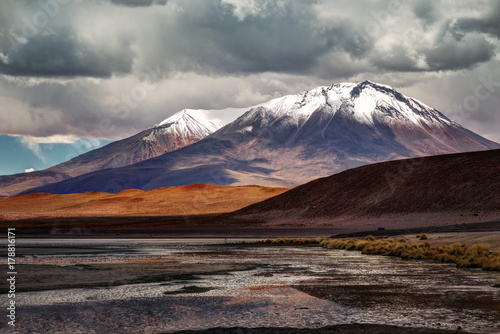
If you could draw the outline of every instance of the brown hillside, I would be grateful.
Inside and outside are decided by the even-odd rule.
[[[276,188],[256,186],[242,186],[236,187],[199,184],[169,187],[146,191],[131,189],[115,194],[96,192],[90,192],[79,194],[71,194],[59,195],[39,193],[29,194],[6,198],[0,198],[0,218],[12,220],[39,216],[48,217],[118,216],[160,215],[164,216],[220,213],[233,211],[287,191],[290,188]]]
[[[411,217],[418,217],[419,225],[445,224],[496,218],[500,218],[500,150],[486,151],[446,155],[386,162],[355,168],[329,177],[318,179],[295,188],[288,192],[223,216],[226,223],[293,224],[313,223],[333,225],[342,222],[366,222],[370,220],[387,221],[381,217],[388,217],[393,221],[416,221]]]

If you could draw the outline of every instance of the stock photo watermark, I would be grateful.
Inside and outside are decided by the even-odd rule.
[[[15,228],[8,228],[7,233],[7,266],[8,266],[7,270],[8,294],[7,293],[8,301],[7,313],[8,323],[9,326],[14,327],[16,320],[16,303],[15,299],[16,287],[16,278],[17,274],[16,267],[16,239]]]
[[[388,29],[388,27],[392,18],[400,14],[402,9],[402,0],[392,0],[387,2],[387,5],[385,9],[378,11],[371,11],[370,14],[373,19],[364,24],[364,33],[370,37],[374,37],[379,35],[383,30]]]
[[[464,97],[461,103],[455,103],[449,112],[450,115],[458,122],[468,119],[473,113],[479,110],[481,103],[487,100],[493,96],[496,92],[497,94],[500,87],[500,80],[493,77],[493,73],[491,73],[487,76],[479,76],[477,79],[477,83],[473,91],[468,95]]]

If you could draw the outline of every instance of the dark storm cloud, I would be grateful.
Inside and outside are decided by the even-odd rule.
[[[485,39],[484,36],[478,35],[467,35],[460,40],[456,40],[453,38],[439,41],[436,45],[423,51],[430,69],[434,71],[441,70],[456,70],[470,68],[480,63],[491,60],[495,55],[496,46]]]
[[[394,45],[390,50],[385,53],[380,53],[376,54],[373,58],[373,62],[379,69],[383,69],[398,72],[414,72],[423,71],[424,69],[418,67],[417,60],[410,56],[409,50],[405,47],[401,45]]]
[[[426,25],[430,25],[437,21],[439,17],[438,9],[436,5],[438,3],[434,0],[421,0],[414,3],[413,7],[413,11],[416,17],[422,20]]]
[[[323,59],[328,64],[346,62],[346,57],[354,61],[364,61],[370,63],[374,70],[399,72],[453,70],[472,67],[493,57],[497,47],[480,36],[467,37],[472,33],[477,35],[479,31],[494,31],[494,25],[499,23],[493,13],[481,21],[463,18],[448,24],[443,32],[453,35],[454,39],[442,40],[436,39],[433,46],[391,45],[379,46],[378,40],[388,35],[396,36],[407,32],[407,27],[389,23],[393,19],[405,20],[405,16],[414,15],[428,25],[438,21],[442,11],[436,1],[416,1],[413,5],[401,4],[402,11],[392,13],[380,3],[353,4],[344,14],[340,9],[335,19],[322,18],[315,5],[335,8],[335,4],[320,1],[220,0],[207,1],[189,0],[176,1],[152,0],[109,0],[108,2],[87,3],[71,3],[72,11],[85,7],[90,15],[93,10],[105,12],[115,9],[121,19],[118,23],[94,21],[93,16],[85,18],[89,25],[100,24],[104,30],[86,33],[68,25],[66,14],[55,15],[44,30],[9,48],[6,37],[0,38],[0,44],[4,57],[0,57],[0,72],[11,76],[68,77],[109,77],[115,74],[138,74],[150,66],[161,65],[163,78],[175,72],[194,72],[210,76],[239,75],[273,72],[305,75],[317,73]],[[105,35],[97,43],[92,36],[97,33]],[[17,29],[7,30],[12,41],[12,31],[19,33],[19,19]],[[368,29],[367,21],[375,24],[375,31]],[[428,67],[423,69],[420,59],[428,63]],[[154,4],[166,5],[161,7],[149,8]],[[31,5],[30,14],[38,10]],[[131,12],[129,7],[135,7],[136,13]],[[494,4],[496,14],[500,5]],[[366,70],[364,65],[358,72]]]
[[[461,18],[456,21],[455,29],[457,33],[478,32],[489,34],[498,38],[500,37],[500,1],[491,1],[490,6],[487,12],[483,17],[479,18]]]
[[[114,41],[115,47],[93,45],[79,36],[70,28],[59,29],[55,34],[41,34],[29,39],[26,43],[17,45],[6,54],[8,61],[0,60],[0,72],[7,75],[20,76],[50,77],[57,76],[65,77],[69,76],[73,77],[78,76],[108,77],[115,73],[131,73],[134,54],[130,47],[129,40],[123,39]]]
[[[378,69],[399,72],[415,72],[426,71],[430,72],[445,71],[455,71],[465,69],[471,69],[482,63],[492,60],[496,55],[498,44],[489,37],[495,30],[495,25],[500,26],[500,2],[490,3],[491,8],[485,6],[485,19],[472,19],[460,17],[456,18],[442,18],[443,7],[438,7],[439,1],[418,1],[413,4],[413,14],[423,21],[424,28],[420,33],[422,37],[426,37],[426,31],[431,28],[429,26],[439,22],[435,30],[435,37],[431,39],[429,45],[421,44],[417,38],[413,41],[402,38],[399,43],[394,44],[381,50],[375,47],[371,55],[371,61]]]
[[[168,71],[194,71],[210,75],[241,74],[271,72],[280,72],[305,74],[317,64],[318,58],[333,50],[338,50],[355,57],[362,57],[371,47],[371,42],[364,34],[356,34],[356,28],[348,19],[340,20],[333,24],[324,25],[318,22],[317,14],[310,5],[300,1],[287,1],[283,7],[269,2],[261,12],[243,17],[234,15],[234,7],[222,3],[191,1],[182,1],[183,10],[173,21],[159,22],[157,52],[147,57],[147,62],[159,63]]]
[[[165,73],[192,71],[209,75],[243,74],[269,72],[305,74],[316,65],[319,58],[331,51],[340,51],[355,59],[364,58],[373,46],[373,40],[363,33],[351,18],[345,17],[334,22],[322,23],[318,18],[311,1],[250,1],[255,7],[242,6],[250,10],[248,14],[239,10],[237,5],[219,1],[205,1],[189,0],[177,1],[175,10],[163,11],[165,17],[152,11],[147,12],[142,9],[154,4],[167,4],[163,1],[109,0],[119,8],[140,7],[136,15],[124,12],[131,20],[121,28],[134,36],[128,39],[115,34],[116,30],[98,32],[107,35],[106,43],[92,42],[92,36],[87,36],[67,26],[58,23],[66,19],[65,15],[58,14],[39,30],[34,22],[36,14],[45,13],[42,9],[31,6],[27,16],[18,13],[17,27],[9,30],[9,39],[0,39],[0,46],[6,58],[0,58],[0,72],[9,75],[51,77],[55,76],[78,77],[108,77],[114,74],[131,73],[133,62],[137,63],[139,71],[152,64],[161,64]],[[91,8],[93,4],[73,3],[67,6]],[[20,38],[28,37],[27,41],[17,42],[11,47],[13,36]],[[35,30],[34,36],[24,36],[23,31]],[[108,11],[106,5],[94,9]],[[138,51],[137,55],[132,52],[132,48]],[[107,24],[96,22],[106,28]]]

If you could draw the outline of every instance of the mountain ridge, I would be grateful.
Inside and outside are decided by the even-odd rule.
[[[169,153],[125,167],[87,174],[67,181],[29,190],[62,193],[93,191],[117,192],[130,187],[146,190],[167,186],[200,183],[230,185],[296,186],[314,179],[371,163],[397,159],[500,148],[500,144],[488,140],[464,128],[438,111],[417,100],[407,97],[388,86],[366,81],[360,83],[343,83],[320,87],[300,93],[277,98],[252,108],[235,120],[198,142]]]
[[[31,188],[64,180],[98,170],[121,167],[149,159],[194,143],[214,132],[224,125],[221,121],[210,120],[201,110],[183,109],[159,123],[132,136],[111,143],[103,147],[86,153],[47,169],[27,174],[18,174],[7,176],[0,176],[0,196],[10,196]]]

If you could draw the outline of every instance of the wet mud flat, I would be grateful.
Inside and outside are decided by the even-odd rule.
[[[81,244],[63,254],[24,254],[20,259],[18,288],[23,292],[16,294],[17,322],[14,333],[171,333],[188,330],[193,333],[431,333],[461,332],[490,333],[500,332],[500,274],[458,269],[453,266],[420,261],[408,261],[387,257],[362,255],[356,252],[299,247],[278,247],[234,245],[176,245],[156,243],[151,245],[99,246],[110,251],[87,251]]]

